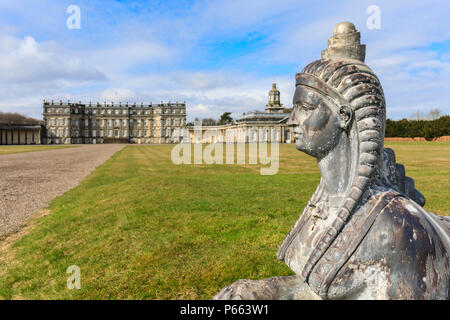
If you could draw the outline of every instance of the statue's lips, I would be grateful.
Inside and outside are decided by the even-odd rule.
[[[297,139],[301,137],[302,135],[301,131],[300,131],[298,127],[299,126],[295,127],[293,131],[294,131],[294,137]]]

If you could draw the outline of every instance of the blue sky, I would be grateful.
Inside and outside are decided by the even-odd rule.
[[[417,111],[426,112],[433,108],[439,108],[445,113],[450,114],[450,5],[445,1],[302,1],[298,0],[274,1],[259,0],[197,1],[105,1],[48,0],[10,1],[0,0],[0,110],[19,112],[36,117],[41,117],[43,99],[82,101],[128,101],[132,102],[187,101],[188,119],[210,117],[218,118],[221,113],[229,110],[235,116],[247,111],[264,109],[271,84],[277,82],[284,105],[290,108],[294,85],[294,75],[310,62],[320,57],[335,24],[341,21],[352,21],[362,33],[362,42],[367,45],[366,62],[380,77],[386,95],[388,116],[397,119],[410,116]],[[66,26],[67,15],[66,10],[69,5],[78,5],[81,10],[81,30],[69,30]],[[381,29],[370,30],[366,24],[369,15],[366,11],[369,5],[377,5],[380,9]]]

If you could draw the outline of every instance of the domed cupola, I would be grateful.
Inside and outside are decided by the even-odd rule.
[[[269,92],[269,96],[268,103],[266,106],[266,113],[276,113],[281,112],[283,108],[281,103],[280,100],[280,92],[276,87],[276,83],[272,83],[272,88]]]

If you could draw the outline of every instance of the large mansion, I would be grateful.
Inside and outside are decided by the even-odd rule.
[[[90,144],[103,143],[171,143],[173,132],[186,127],[186,103],[165,103],[144,105],[144,104],[112,104],[103,103],[89,104],[62,102],[44,101],[43,110],[44,128],[42,144],[81,144],[86,143]]]

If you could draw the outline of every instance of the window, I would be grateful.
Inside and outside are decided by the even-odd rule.
[[[84,132],[84,136],[87,137],[89,137],[89,130],[85,130]]]
[[[127,136],[127,131],[125,130],[122,131],[122,136],[125,137]]]
[[[111,109],[107,109],[107,114],[111,114]]]
[[[144,132],[144,136],[147,137],[148,135],[148,133],[146,129]]]
[[[100,137],[103,137],[104,136],[104,132],[102,129],[100,132]]]
[[[112,137],[112,130],[108,130],[108,137]]]
[[[137,132],[137,137],[140,137],[141,136],[141,132],[139,129]]]
[[[92,132],[92,137],[96,137],[96,132],[94,129]]]
[[[89,121],[87,118],[85,121],[85,126],[89,126]]]
[[[145,126],[148,126],[148,120],[145,120],[144,123]]]
[[[114,126],[119,126],[119,120],[114,120]]]
[[[122,120],[122,125],[125,126],[126,126],[127,122],[126,124],[127,121],[125,120],[126,119]]]
[[[110,126],[112,125],[112,123],[111,119],[108,119],[107,121],[107,125]]]
[[[125,108],[122,113],[125,115],[127,114],[127,110]]]

